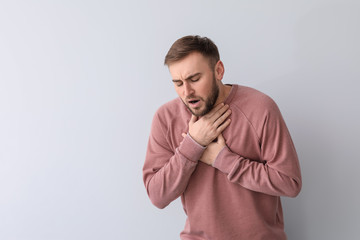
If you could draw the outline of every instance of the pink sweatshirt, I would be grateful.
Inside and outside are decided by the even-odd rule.
[[[254,89],[237,85],[233,85],[230,93],[225,102],[230,105],[232,123],[224,130],[223,135],[227,144],[218,155],[212,167],[199,161],[205,148],[195,142],[189,135],[183,138],[181,133],[188,132],[188,124],[191,114],[179,98],[173,100],[163,105],[156,113],[153,120],[143,172],[143,179],[149,196],[153,204],[159,208],[163,208],[180,196],[187,218],[184,229],[180,235],[182,240],[199,239],[224,240],[244,239],[249,240],[279,240],[286,239],[280,196],[295,197],[301,190],[301,179],[300,168],[296,152],[288,130],[277,106],[271,98]]]

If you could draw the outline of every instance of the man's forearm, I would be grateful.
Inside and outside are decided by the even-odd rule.
[[[302,184],[300,170],[297,157],[295,153],[287,156],[285,160],[287,164],[278,164],[275,160],[262,163],[245,158],[233,152],[226,146],[220,153],[214,162],[213,166],[219,170],[227,174],[229,181],[236,183],[250,190],[276,196],[284,196],[293,197],[297,196],[301,189]],[[277,160],[281,162],[281,159]]]
[[[144,167],[144,180],[148,195],[154,205],[160,208],[164,208],[183,193],[193,172],[195,169],[199,159],[205,149],[192,140],[190,136],[186,136],[178,148],[176,148],[174,155],[170,156],[166,152],[161,150],[156,144],[150,143]],[[157,168],[153,168],[161,163],[161,162],[165,163]]]

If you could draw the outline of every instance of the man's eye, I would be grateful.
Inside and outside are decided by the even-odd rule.
[[[177,82],[176,85],[178,87],[180,87],[182,84],[182,82]]]
[[[191,79],[192,82],[195,82],[199,80],[199,78],[195,78],[197,79]]]

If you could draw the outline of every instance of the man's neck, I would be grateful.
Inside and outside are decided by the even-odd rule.
[[[232,86],[228,85],[223,85],[225,84],[220,83],[219,90],[219,95],[215,105],[225,102],[225,101],[229,94],[231,90]]]

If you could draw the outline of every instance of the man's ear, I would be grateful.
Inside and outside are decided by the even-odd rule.
[[[224,75],[224,71],[225,71],[223,62],[220,60],[216,63],[215,68],[215,76],[216,80],[222,80],[222,79]]]

